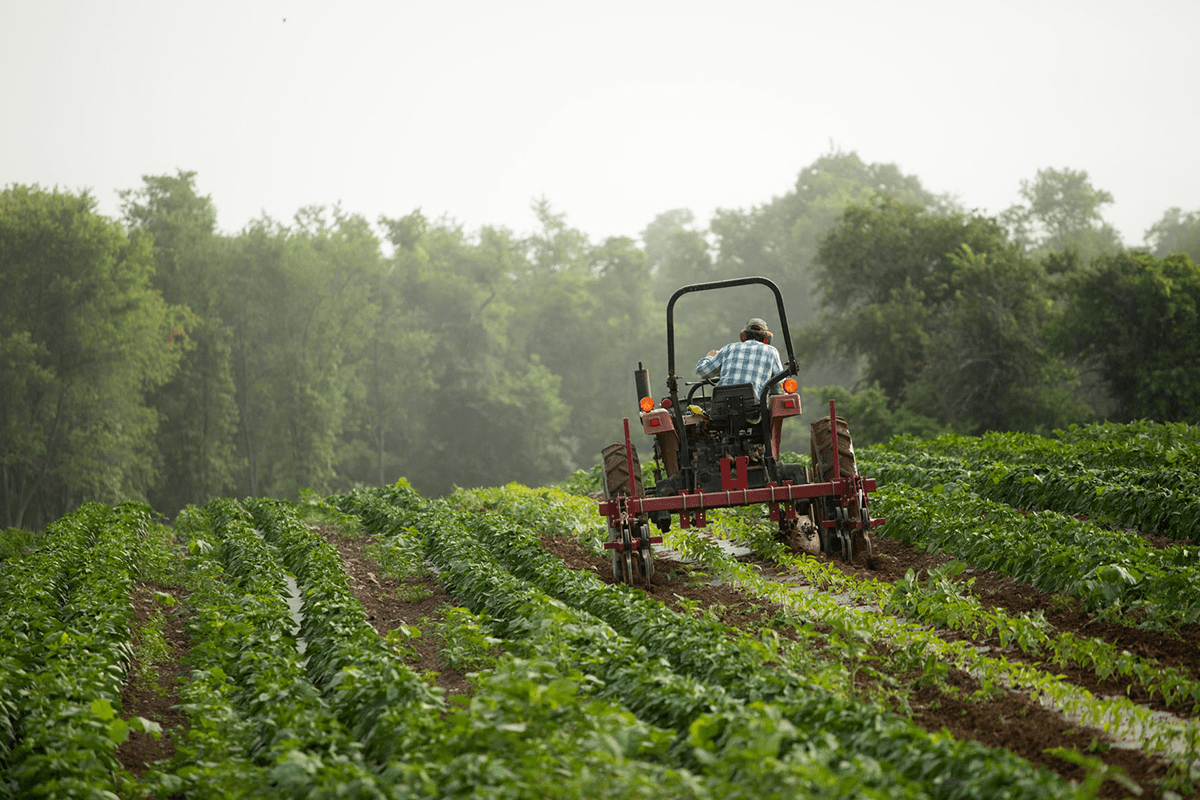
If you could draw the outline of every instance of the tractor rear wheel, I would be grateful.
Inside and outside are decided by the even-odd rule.
[[[849,478],[857,475],[853,445],[846,420],[838,416],[831,422],[830,417],[826,416],[811,422],[810,447],[812,466],[811,482],[824,482]],[[869,531],[860,525],[854,532],[850,543],[850,561],[861,555],[869,565],[873,554]],[[863,513],[863,499],[860,495],[852,500],[846,510],[847,520],[854,522],[866,517]],[[817,515],[819,520],[836,519],[836,509],[823,507]],[[837,451],[837,474],[834,474],[834,447]],[[822,530],[822,537],[837,534],[826,533]],[[841,547],[834,547],[835,551],[842,551]],[[815,507],[827,503],[814,503]]]
[[[604,492],[606,500],[620,495],[631,495],[629,468],[625,442],[612,444],[602,449]],[[643,495],[642,477],[640,473],[640,466],[635,447],[631,444],[633,462],[635,471],[634,480],[634,485],[637,495]]]
[[[629,455],[624,442],[609,445],[602,450],[603,488],[605,499],[632,495],[629,465]],[[632,584],[633,576],[633,555],[631,545],[632,537],[629,528],[617,529],[610,528],[608,540],[620,544],[622,549],[610,549],[614,582]],[[642,494],[642,483],[640,471],[640,463],[637,458],[636,449],[631,445],[634,472],[632,484],[638,495]]]
[[[836,417],[836,443],[838,454],[838,474],[834,476],[833,457],[835,434],[828,416],[813,421],[811,425],[810,446],[814,475],[814,482],[825,482],[857,475],[852,442],[846,421],[840,417]]]

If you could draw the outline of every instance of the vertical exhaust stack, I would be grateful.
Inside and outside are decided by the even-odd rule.
[[[642,398],[651,397],[650,381],[648,369],[644,368],[642,362],[639,362],[639,367],[635,372],[635,381],[639,404]]]

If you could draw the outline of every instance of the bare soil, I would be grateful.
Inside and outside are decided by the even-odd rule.
[[[124,718],[139,716],[157,723],[162,727],[162,736],[156,740],[153,736],[132,730],[129,737],[117,750],[117,758],[122,767],[140,777],[151,763],[169,758],[176,752],[172,736],[186,724],[186,717],[178,708],[177,679],[183,669],[183,661],[190,647],[186,632],[187,616],[186,591],[180,588],[144,584],[134,590],[131,600],[135,616],[130,626],[134,650],[134,657],[121,699]],[[168,652],[166,657],[150,665],[143,665],[141,655],[142,631],[154,615],[163,620],[162,631]],[[155,600],[155,591],[171,595],[176,602],[168,607]],[[139,679],[135,676],[148,673],[149,678]]]
[[[365,608],[369,620],[382,637],[403,625],[418,627],[422,635],[411,642],[417,652],[417,658],[405,660],[407,665],[419,673],[436,673],[434,683],[446,690],[446,694],[470,694],[471,686],[464,673],[447,665],[439,658],[441,642],[432,629],[443,619],[442,606],[463,604],[453,599],[433,578],[406,578],[400,581],[382,574],[380,568],[367,554],[367,549],[375,540],[368,536],[349,536],[330,526],[320,526],[315,529],[340,553],[352,592]]]

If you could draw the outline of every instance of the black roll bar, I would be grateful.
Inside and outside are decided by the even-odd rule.
[[[683,422],[683,411],[678,400],[678,379],[675,366],[674,325],[674,307],[677,300],[685,294],[756,284],[764,285],[772,291],[776,301],[780,327],[787,353],[787,361],[782,371],[770,379],[764,387],[759,400],[760,418],[764,423],[764,457],[771,480],[778,480],[776,463],[771,452],[770,429],[765,423],[768,418],[767,401],[774,386],[788,376],[799,374],[781,292],[774,282],[764,277],[753,276],[694,284],[682,287],[673,294],[667,305],[668,388],[672,403],[671,411],[675,418],[675,428],[679,431],[681,452],[680,470],[687,476],[685,480],[686,488],[694,490],[694,480],[687,437]]]

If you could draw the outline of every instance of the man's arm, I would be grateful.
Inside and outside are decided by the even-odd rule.
[[[783,371],[783,367],[781,359],[777,350],[773,346],[774,356],[774,372],[772,373],[772,377],[776,374]],[[773,386],[772,390],[772,394],[779,394],[783,393],[782,384],[782,380]]]
[[[707,354],[698,361],[696,368],[697,375],[702,378],[707,378],[719,376],[721,368],[721,360],[719,357],[719,352],[715,350],[710,350]]]

